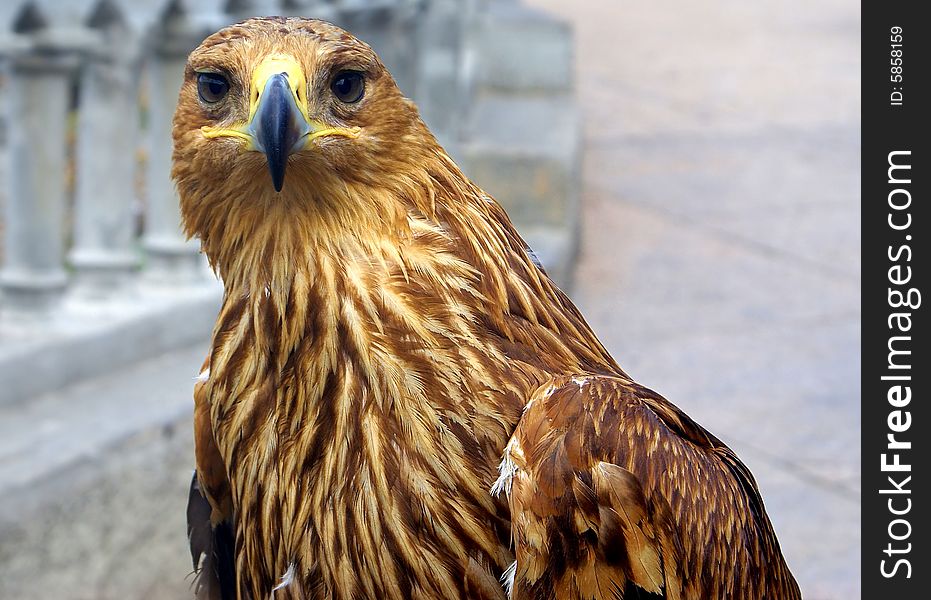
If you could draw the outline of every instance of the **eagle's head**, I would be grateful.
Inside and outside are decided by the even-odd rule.
[[[399,205],[426,160],[441,152],[411,102],[404,98],[393,79],[371,48],[346,32],[324,21],[288,18],[252,19],[226,28],[207,38],[189,57],[173,123],[174,157],[173,177],[178,185],[186,233],[200,236],[212,261],[218,260],[211,246],[234,247],[250,242],[268,243],[259,230],[280,231],[287,226],[320,232],[353,229],[361,232],[384,227],[406,210]]]

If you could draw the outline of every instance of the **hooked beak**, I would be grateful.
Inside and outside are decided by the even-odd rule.
[[[309,122],[303,118],[288,84],[287,74],[279,73],[269,77],[262,93],[257,112],[249,125],[249,131],[255,141],[256,149],[265,153],[274,188],[278,193],[282,189],[289,155],[303,147],[305,139],[313,130]]]
[[[289,155],[308,148],[314,139],[326,136],[358,137],[360,131],[359,127],[348,128],[330,127],[309,117],[308,111],[306,79],[298,63],[291,56],[273,55],[264,60],[255,70],[250,85],[250,114],[247,122],[231,128],[205,126],[200,129],[206,137],[235,137],[245,140],[245,150],[263,152],[266,157],[273,185],[276,192],[282,191]]]

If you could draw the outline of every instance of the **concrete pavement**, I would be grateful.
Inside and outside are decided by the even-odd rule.
[[[668,397],[733,447],[754,472],[788,560],[808,600],[859,598],[860,485],[859,112],[859,6],[842,1],[765,3],[690,1],[629,3],[607,0],[567,3],[556,0],[528,0],[571,21],[575,27],[577,96],[584,123],[582,247],[572,295],[596,331],[629,374]]]
[[[193,465],[193,444],[191,410],[194,379],[208,348],[206,339],[195,347],[179,349],[33,399],[22,405],[0,404],[0,600],[43,598],[78,600],[159,600],[191,598],[191,560],[186,546],[185,509]]]

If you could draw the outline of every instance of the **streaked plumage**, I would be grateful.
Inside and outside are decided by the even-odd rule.
[[[665,400],[632,382],[608,354],[570,301],[536,264],[500,206],[465,177],[436,142],[372,51],[347,33],[321,21],[261,18],[230,27],[210,37],[192,53],[174,122],[174,168],[186,230],[199,238],[227,288],[204,377],[195,390],[196,489],[192,489],[189,527],[201,598],[223,598],[229,584],[244,598],[506,598],[504,577],[515,598],[799,598],[750,473],[729,449]],[[310,124],[306,144],[273,160],[269,133],[254,125],[254,115],[293,115],[297,109]],[[365,94],[359,103],[343,103],[332,96],[333,77],[348,70],[365,74]],[[214,105],[198,99],[198,72],[221,73],[229,80],[229,94]],[[268,108],[271,91],[289,86],[294,96]],[[268,169],[284,186],[276,193]]]

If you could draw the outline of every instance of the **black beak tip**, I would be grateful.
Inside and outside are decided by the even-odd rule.
[[[266,157],[269,171],[275,191],[280,193],[283,187],[288,160],[288,153],[283,149],[284,143],[280,138],[266,138],[264,141],[266,145]]]
[[[280,193],[283,187],[284,178],[285,172],[284,168],[276,168],[270,164],[270,168],[273,185],[276,193]]]

